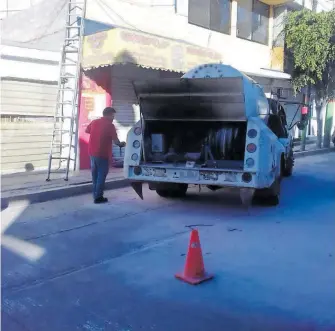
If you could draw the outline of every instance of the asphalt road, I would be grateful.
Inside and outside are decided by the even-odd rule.
[[[297,159],[293,177],[283,180],[281,203],[276,207],[255,206],[248,212],[242,208],[239,198],[234,192],[191,189],[187,197],[181,200],[166,200],[148,190],[144,191],[145,200],[141,201],[130,188],[105,192],[110,201],[107,205],[94,205],[88,195],[27,206],[24,202],[11,206],[2,212],[2,331],[71,331],[80,330],[99,331],[103,330],[122,331],[185,331],[242,331],[251,330],[264,331],[335,330],[335,153]],[[215,279],[197,286],[192,286],[175,279],[173,275],[183,269],[190,231],[188,225],[198,225],[206,270],[215,275]]]

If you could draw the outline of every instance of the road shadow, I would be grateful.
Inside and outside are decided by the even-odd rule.
[[[335,180],[326,180],[321,178],[317,178],[308,174],[294,174],[293,177],[282,179],[280,202],[278,206],[270,206],[260,200],[256,200],[252,205],[251,210],[254,209],[274,210],[279,211],[284,209],[288,210],[292,213],[299,213],[303,210],[306,212],[313,209],[313,210],[324,203],[329,203],[333,202],[335,207]],[[192,188],[182,200],[189,203],[194,204],[200,203],[208,208],[221,206],[224,207],[235,207],[239,209],[243,209],[238,189],[221,189],[213,192],[206,188],[199,192],[196,188]]]

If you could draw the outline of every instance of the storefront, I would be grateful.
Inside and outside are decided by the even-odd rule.
[[[139,120],[140,116],[135,93],[133,87],[133,81],[139,80],[181,77],[184,72],[199,64],[218,62],[222,61],[221,55],[208,49],[177,41],[119,28],[115,28],[108,31],[101,32],[85,37],[83,53],[82,66],[84,70],[81,81],[79,130],[80,169],[89,169],[89,161],[87,144],[89,137],[85,132],[85,125],[93,119],[101,116],[103,109],[107,106],[112,106],[117,110],[115,124],[120,140],[125,140],[127,133],[131,126]],[[113,148],[113,154],[114,160],[123,156],[119,148]]]

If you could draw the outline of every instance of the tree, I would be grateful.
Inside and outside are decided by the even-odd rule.
[[[316,96],[317,128],[317,147],[321,149],[322,139],[322,135],[323,119],[329,99],[334,97],[335,65],[335,11],[315,13],[307,10],[291,12],[287,15],[284,29],[286,46],[292,57],[293,63],[292,81],[295,92],[301,91],[303,87],[314,87]]]

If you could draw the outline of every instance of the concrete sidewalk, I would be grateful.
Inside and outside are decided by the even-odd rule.
[[[46,180],[47,176],[46,171],[33,172],[29,173],[19,173],[4,175],[1,176],[1,209],[6,208],[11,202],[20,201],[29,201],[29,203],[35,203],[78,195],[87,193],[91,191],[92,187],[91,175],[90,170],[82,170],[72,174],[67,182],[63,179],[63,174],[52,174],[52,180],[48,182]],[[117,168],[111,168],[106,180],[106,189],[113,189],[123,187],[128,185],[128,183],[124,178],[123,173],[123,169]]]
[[[335,151],[335,149],[332,144],[330,148],[322,148],[320,149],[316,148],[316,138],[310,138],[306,140],[305,151],[301,151],[301,143],[300,141],[296,141],[295,140],[293,149],[295,158],[298,158],[310,155],[322,154],[327,153],[334,151]]]

